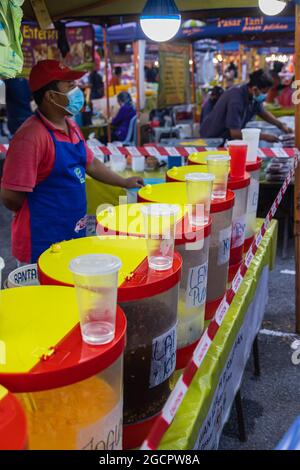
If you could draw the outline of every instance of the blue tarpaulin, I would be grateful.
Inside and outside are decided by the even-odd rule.
[[[300,450],[300,415],[295,421],[287,432],[281,440],[277,446],[275,450]]]

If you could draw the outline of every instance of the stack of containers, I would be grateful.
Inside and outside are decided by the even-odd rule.
[[[218,202],[212,200],[210,212],[212,220],[208,269],[207,294],[205,312],[205,321],[212,318],[226,291],[228,274],[233,209],[235,197],[233,191],[227,191],[226,200]],[[186,173],[199,172],[199,167],[195,166],[187,166],[189,167],[174,168],[168,171],[167,178],[169,182],[173,181],[172,185],[166,184],[151,186],[147,186],[139,190],[139,201],[144,202],[167,203],[179,204],[183,206],[187,206],[187,195],[185,177]]]
[[[239,179],[229,177],[228,188],[234,192],[235,196],[235,202],[233,211],[232,232],[229,266],[229,274],[228,281],[232,281],[242,262],[243,258],[244,246],[246,230],[247,210],[248,196],[248,192],[250,184],[250,174],[245,173],[244,177]]]
[[[250,182],[250,175],[245,172],[243,177],[237,178],[232,178],[230,175],[228,182],[228,189],[235,193],[235,200],[233,212],[232,227],[232,235],[229,265],[229,272],[228,279],[230,283],[232,281],[238,269],[242,262],[246,232],[248,197]],[[228,155],[228,152],[201,152],[196,154],[192,154],[189,158],[189,165],[201,165],[201,172],[206,164],[206,157],[213,154],[222,155]]]
[[[247,210],[246,231],[245,238],[244,251],[247,252],[253,242],[256,231],[256,227],[257,211],[259,199],[259,190],[260,174],[262,163],[261,159],[257,158],[256,162],[247,162],[246,167],[246,172],[250,175],[251,179],[248,195]]]
[[[0,450],[25,450],[27,446],[27,427],[25,414],[19,402],[14,395],[8,392],[9,391],[0,385]]]
[[[124,362],[124,430],[123,442],[124,448],[133,448],[139,446],[144,440],[165,403],[171,391],[172,381],[176,363],[176,332],[178,296],[182,262],[180,255],[175,253],[172,268],[166,271],[157,271],[149,270],[148,266],[146,241],[142,239],[133,239],[125,237],[89,237],[61,243],[59,247],[51,248],[42,254],[38,261],[39,276],[42,284],[66,285],[73,286],[73,278],[68,268],[71,260],[76,257],[92,253],[104,253],[118,257],[122,263],[118,284],[118,301],[127,316],[127,341]]]
[[[107,450],[122,449],[123,366],[123,352],[125,344],[126,320],[120,307],[117,312],[115,339],[106,346],[90,347],[82,341],[74,289],[64,287],[38,286],[0,291],[1,336],[6,346],[6,362],[0,365],[0,383],[13,392],[19,400],[25,412],[28,425],[28,449],[33,450]]]
[[[175,240],[176,250],[181,254],[183,262],[179,294],[177,335],[177,349],[176,368],[181,369],[186,366],[199,339],[204,328],[205,307],[207,286],[208,259],[210,242],[211,222],[199,227],[191,226],[183,207],[176,226]],[[142,210],[143,204],[120,205],[109,210],[105,210],[98,215],[98,226],[97,231],[99,235],[127,235],[133,237],[146,237],[146,233]]]
[[[259,193],[259,189],[260,171],[262,163],[262,160],[257,157],[258,153],[261,129],[257,128],[244,128],[242,132],[243,139],[248,146],[246,161],[246,171],[251,175],[251,181],[248,194],[247,213],[246,230],[244,250],[246,252],[250,247],[253,241],[256,231],[256,222]]]

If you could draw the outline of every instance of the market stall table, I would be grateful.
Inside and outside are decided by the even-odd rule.
[[[161,450],[184,450],[191,449],[208,450],[217,449],[224,425],[228,419],[231,408],[242,381],[244,370],[252,348],[253,343],[261,326],[267,301],[268,276],[273,267],[276,252],[277,234],[277,222],[273,221],[268,229],[239,290],[200,368],[196,374],[180,408],[172,424],[164,436],[159,448]],[[260,225],[263,220],[259,220]]]

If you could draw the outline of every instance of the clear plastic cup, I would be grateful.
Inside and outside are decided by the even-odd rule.
[[[246,160],[248,162],[256,162],[257,160],[259,144],[261,129],[251,128],[247,128],[242,130],[243,141],[244,141],[248,144],[248,148]]]
[[[69,267],[73,274],[77,298],[81,330],[83,341],[91,345],[101,345],[109,343],[114,339],[115,333],[116,312],[117,304],[118,272],[121,266],[121,262],[119,258],[108,254],[90,254],[77,257],[72,260]]]
[[[147,239],[148,260],[149,268],[158,271],[162,271],[170,269],[173,265],[175,238],[175,229],[179,210],[179,206],[175,205],[161,204],[149,204],[142,207],[142,211],[144,218],[146,241]]]
[[[244,178],[246,169],[246,162],[248,146],[247,142],[240,140],[234,140],[228,142],[228,149],[231,159],[230,165],[231,167],[231,174],[232,178]]]
[[[209,173],[190,173],[185,176],[187,184],[187,197],[189,220],[191,225],[200,226],[208,223],[209,221],[211,201],[212,195],[213,183],[215,179],[214,175]]]
[[[208,173],[213,174],[215,178],[213,185],[212,199],[225,199],[227,194],[228,175],[229,173],[230,157],[225,155],[211,155],[206,158],[207,163]]]
[[[132,161],[131,166],[133,171],[136,172],[144,172],[145,168],[145,157],[143,156],[132,156]]]
[[[127,165],[127,161],[125,156],[123,155],[111,155],[110,160],[110,166],[112,171],[117,172],[121,172],[125,171]]]

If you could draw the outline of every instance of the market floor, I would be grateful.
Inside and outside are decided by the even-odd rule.
[[[236,413],[233,407],[229,421],[225,427],[220,444],[220,449],[235,450],[258,449],[273,449],[296,417],[300,412],[300,366],[293,365],[291,359],[292,352],[291,345],[295,339],[293,335],[295,326],[294,303],[294,258],[293,241],[290,239],[289,255],[287,259],[283,260],[279,249],[275,268],[270,277],[269,302],[267,308],[263,325],[263,330],[259,337],[261,369],[261,377],[257,379],[253,374],[253,361],[251,356],[245,373],[242,388],[243,406],[245,417],[248,441],[242,444],[238,439]],[[10,271],[16,267],[16,263],[10,253],[10,230],[11,214],[0,204],[0,255],[4,258],[6,265],[3,276],[4,280]],[[289,333],[283,336],[274,336],[274,332]]]

